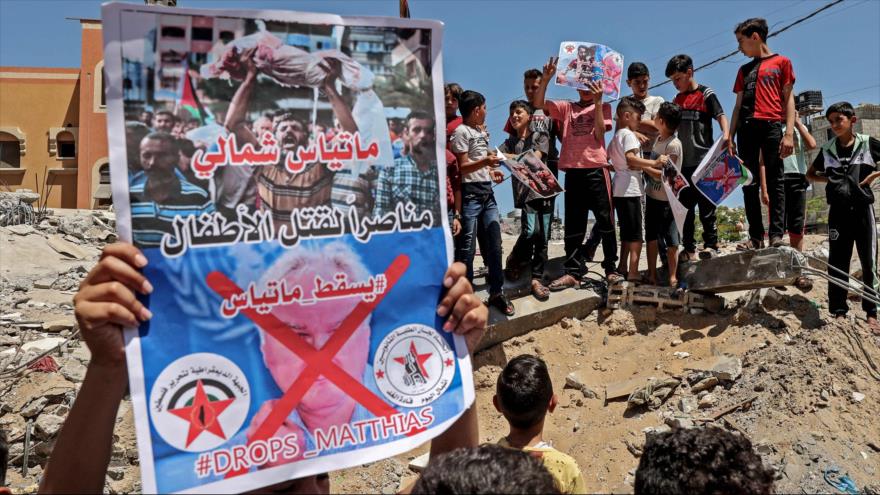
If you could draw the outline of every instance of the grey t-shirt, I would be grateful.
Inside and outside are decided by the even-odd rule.
[[[642,117],[641,121],[653,121],[660,106],[665,100],[660,96],[648,95],[645,99],[640,101],[645,105],[646,110]],[[654,142],[658,137],[658,133],[655,131],[645,133],[649,140],[641,148],[643,157],[647,157],[650,153],[652,151]]]
[[[451,150],[454,154],[467,153],[468,161],[475,161],[483,158],[488,155],[489,146],[487,133],[474,128],[466,124],[461,124],[456,129],[451,138]],[[462,174],[462,182],[491,182],[491,178],[488,167],[483,167],[475,171],[467,174]]]
[[[673,165],[681,172],[682,158],[682,145],[678,138],[673,135],[665,139],[659,138],[655,143],[651,153],[651,159],[655,159],[661,155],[666,155],[670,157]],[[645,189],[647,196],[660,201],[668,201],[665,189],[662,186],[661,182],[645,173],[646,185]]]

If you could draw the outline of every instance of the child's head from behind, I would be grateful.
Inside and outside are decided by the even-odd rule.
[[[633,131],[637,130],[640,120],[646,109],[643,103],[633,96],[627,96],[620,99],[616,111],[619,128],[625,127]]]
[[[511,125],[517,132],[521,132],[523,129],[528,127],[531,114],[531,108],[527,101],[521,100],[515,100],[510,105],[509,112],[509,120]]]
[[[681,108],[677,104],[670,102],[663,102],[660,106],[654,120],[654,124],[659,130],[662,137],[668,137],[675,133],[681,121]]]
[[[459,100],[459,108],[462,118],[476,124],[484,124],[486,115],[485,97],[481,94],[475,91],[467,90],[461,93]]]
[[[774,476],[771,470],[765,468],[760,457],[752,448],[751,442],[746,438],[716,427],[676,429],[669,432],[648,435],[636,474],[634,489],[636,495],[675,493],[696,493],[729,494],[739,493],[768,494],[772,492]]]
[[[671,58],[667,64],[665,72],[666,77],[671,79],[676,89],[680,92],[687,91],[690,87],[694,75],[692,58],[685,54],[680,54]]]
[[[498,445],[487,444],[477,447],[456,449],[431,459],[428,465],[414,485],[411,494],[484,494],[507,493],[532,494],[559,493],[553,477],[539,459],[524,451],[502,447]]]
[[[859,118],[856,116],[854,108],[849,102],[843,101],[834,104],[828,107],[825,115],[831,126],[832,130],[837,137],[841,137],[846,136],[853,132],[853,126]]]
[[[650,78],[648,67],[643,62],[633,62],[628,66],[627,73],[627,84],[633,92],[634,96],[640,99],[644,99],[647,95]]]
[[[735,27],[734,32],[738,43],[739,49],[744,55],[751,57],[757,57],[761,55],[761,51],[762,45],[766,43],[769,29],[766,20],[762,18],[750,18],[740,23]]]
[[[555,409],[556,401],[548,369],[544,361],[536,356],[528,355],[520,355],[509,361],[498,377],[495,396],[493,402],[497,410],[501,412],[512,428],[519,429],[528,429],[542,423],[547,412]]]

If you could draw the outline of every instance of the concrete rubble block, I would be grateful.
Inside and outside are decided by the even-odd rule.
[[[717,379],[722,382],[731,382],[736,380],[741,376],[743,369],[742,361],[740,358],[729,356],[720,356],[715,361],[710,370]]]
[[[686,396],[680,398],[678,406],[680,411],[685,414],[690,414],[698,409],[698,402],[696,398],[692,396]]]
[[[59,401],[74,393],[75,385],[57,373],[33,373],[22,379],[13,393],[4,397],[4,409],[15,412],[19,412],[38,397],[46,398],[50,403]]]
[[[581,391],[585,398],[592,399],[598,398],[598,396],[586,383],[585,379],[586,377],[584,372],[580,370],[567,374],[566,379],[565,388],[572,388]]]
[[[698,407],[700,409],[706,409],[714,407],[718,401],[717,397],[713,394],[710,393],[705,395],[700,399],[699,398]]]
[[[60,331],[73,329],[76,323],[74,316],[70,315],[48,321],[43,323],[43,329],[48,332],[55,333],[62,332]]]
[[[695,291],[715,293],[793,285],[802,274],[801,268],[807,266],[806,258],[802,254],[790,247],[781,247],[750,251],[738,252],[704,260],[700,260],[688,263],[680,276],[686,283],[689,290]]]
[[[14,191],[0,191],[0,201],[9,201],[13,204],[23,203],[24,204],[32,204],[36,202],[40,199],[40,195],[29,189],[21,189]]]
[[[41,413],[43,409],[48,403],[48,399],[42,396],[35,398],[31,401],[22,409],[20,413],[22,417],[27,418],[31,418],[36,416]]]
[[[64,423],[68,408],[62,405],[57,405],[46,408],[43,412],[36,420],[34,424],[37,437],[44,440],[48,440],[54,438],[60,430]]]
[[[18,225],[12,225],[4,227],[9,231],[14,234],[21,236],[25,236],[36,232],[34,228],[30,225],[24,224],[20,224]]]
[[[719,384],[719,379],[714,376],[709,376],[700,381],[694,385],[693,385],[691,389],[692,393],[698,393],[704,391],[710,391]]]
[[[412,459],[409,463],[408,468],[416,472],[420,472],[424,470],[427,466],[430,459],[430,452],[418,456]]]
[[[33,283],[33,287],[39,289],[51,289],[56,282],[57,278],[53,277],[42,278],[37,280]]]
[[[49,337],[25,343],[22,347],[22,352],[33,351],[40,353],[50,350],[64,342],[66,339],[59,337]]]
[[[47,237],[48,238],[47,244],[58,253],[73,259],[86,259],[90,257],[90,254],[84,249],[71,242],[65,240],[60,236],[54,234]]]

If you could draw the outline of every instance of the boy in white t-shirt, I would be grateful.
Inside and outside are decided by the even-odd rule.
[[[621,99],[616,109],[618,130],[611,142],[608,154],[615,172],[612,187],[613,202],[618,218],[621,242],[621,254],[618,272],[627,274],[627,280],[636,281],[640,280],[638,266],[642,243],[642,197],[644,193],[643,169],[652,167],[660,168],[667,158],[664,154],[652,161],[641,157],[641,145],[635,133],[645,110],[644,104],[634,97],[628,96]]]

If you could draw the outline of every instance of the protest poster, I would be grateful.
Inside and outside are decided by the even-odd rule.
[[[751,184],[753,179],[752,175],[737,156],[729,154],[727,146],[723,138],[719,138],[709,150],[692,175],[692,180],[696,189],[714,204],[719,206],[737,187]]]
[[[551,198],[564,192],[556,177],[542,160],[530,150],[522,153],[512,158],[508,158],[500,149],[495,149],[499,157],[507,157],[500,163],[508,169],[515,181],[511,184],[516,204],[523,204],[534,199],[543,198]]]
[[[686,179],[674,165],[669,160],[663,165],[662,172],[662,178],[661,182],[662,186],[670,205],[679,235],[683,237],[683,232],[685,220],[688,210],[681,202],[682,191],[686,188],[690,187]]]
[[[441,23],[393,18],[361,18],[299,12],[171,8],[112,2],[102,7],[112,188],[120,238],[138,246],[149,260],[144,272],[156,290],[142,300],[155,316],[148,322],[124,332],[144,492],[243,492],[283,481],[366,463],[408,451],[444,431],[474,400],[471,368],[464,339],[438,330],[443,322],[434,314],[451,254],[444,189],[444,138],[433,123],[442,120]],[[422,139],[408,142],[408,154],[394,160],[384,110],[405,108],[418,125],[435,129]],[[405,172],[426,165],[437,173],[416,191],[403,183]],[[140,121],[145,113],[163,117]]]
[[[592,82],[602,82],[605,96],[611,99],[619,98],[623,68],[623,55],[604,45],[587,42],[569,41],[563,41],[560,45],[558,57],[556,84],[581,89],[588,89],[588,84]]]

